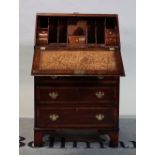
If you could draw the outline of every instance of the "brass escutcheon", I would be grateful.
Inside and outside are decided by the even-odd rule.
[[[50,114],[49,117],[51,121],[56,121],[59,117],[59,115],[55,114]]]
[[[54,92],[49,92],[49,97],[53,98],[51,99],[56,99],[58,97],[58,93],[53,91]]]
[[[102,114],[99,114],[95,115],[95,117],[98,121],[102,121],[104,119],[104,115]]]
[[[104,96],[104,92],[100,91],[99,92],[95,92],[97,93],[95,94],[98,99],[99,97],[99,99],[103,97]]]

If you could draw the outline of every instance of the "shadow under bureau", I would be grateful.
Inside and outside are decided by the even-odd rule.
[[[34,126],[34,146],[41,146],[43,143],[42,139],[44,134],[56,132],[57,130],[64,129],[83,129],[85,130],[90,129],[99,131],[102,134],[108,134],[111,139],[111,146],[115,147],[118,145],[119,131],[119,92],[120,76],[124,76],[124,70],[121,56],[118,20],[118,15],[102,14],[49,14],[41,13],[36,15],[36,22],[35,41],[33,62],[32,69],[32,74],[34,77],[34,115],[35,119]]]

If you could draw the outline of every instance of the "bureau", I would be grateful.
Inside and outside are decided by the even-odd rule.
[[[102,134],[108,134],[110,138],[110,144],[113,148],[118,146],[119,132],[119,92],[120,76],[124,76],[124,71],[121,54],[118,16],[114,14],[52,14],[40,13],[36,15],[35,41],[34,52],[32,67],[32,74],[34,78],[34,146],[43,146],[43,136],[48,133],[52,133],[58,130],[72,129],[95,130]]]

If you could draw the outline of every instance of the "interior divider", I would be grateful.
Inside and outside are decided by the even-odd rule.
[[[59,19],[58,17],[57,24],[57,43],[59,43],[59,31],[60,27],[59,23]]]
[[[68,27],[71,23],[69,22],[74,22],[74,20],[76,21],[76,19],[72,18],[74,19],[68,17],[51,17],[48,16],[44,17],[39,17],[39,20],[37,32],[39,35],[38,43],[45,44],[51,43],[56,44],[60,43],[68,45],[68,38],[69,36]],[[106,34],[105,34],[107,29],[117,29],[117,19],[114,17],[102,17],[98,18],[92,17],[94,18],[85,18],[77,19],[83,21],[84,19],[87,24],[81,28],[85,31],[85,40],[86,38],[85,44],[105,44],[105,40]],[[46,35],[47,37],[47,42],[45,42],[46,40]]]

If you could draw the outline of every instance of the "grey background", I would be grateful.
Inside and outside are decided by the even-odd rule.
[[[33,89],[33,78],[31,75],[31,67],[33,55],[34,38],[35,22],[35,14],[39,12],[60,13],[71,13],[75,12],[84,13],[115,13],[119,15],[120,32],[121,40],[121,48],[122,54],[126,75],[126,77],[121,78],[120,101],[120,115],[130,117],[136,115],[136,59],[136,50],[135,43],[136,45],[135,20],[136,20],[135,11],[136,11],[135,0],[38,0],[20,0],[20,14],[19,16],[20,20],[19,24],[20,30],[19,52],[20,60],[20,65],[19,69],[20,73],[20,92],[19,96],[20,110],[20,117],[33,117],[33,94],[34,96]]]

